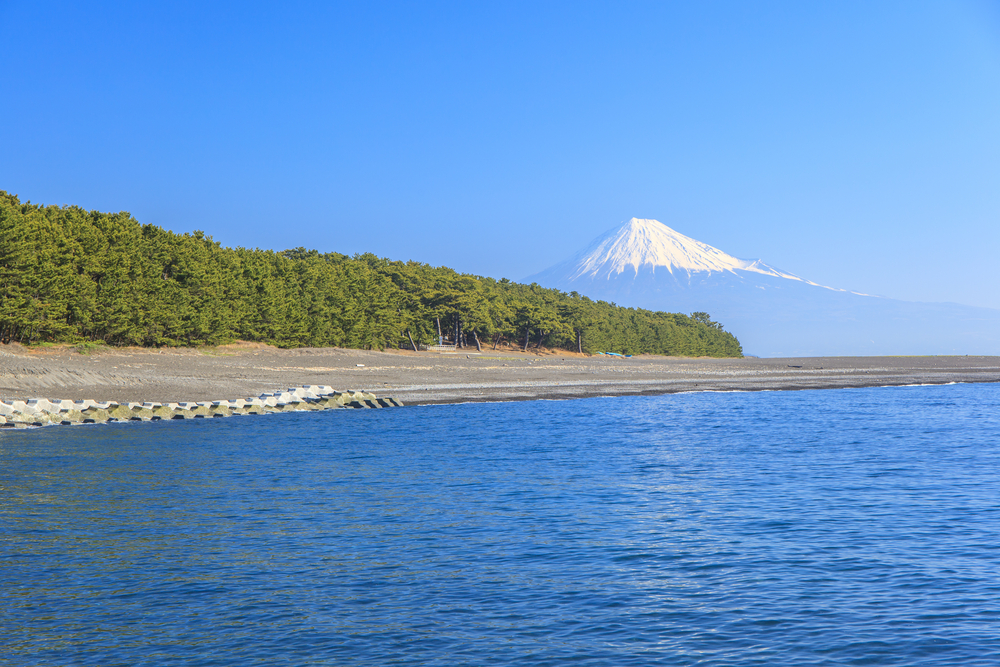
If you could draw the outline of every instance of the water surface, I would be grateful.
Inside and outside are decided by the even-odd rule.
[[[398,664],[403,665],[997,665],[1000,660],[1000,385],[949,386],[754,393],[718,393],[292,414],[196,421],[49,428],[0,434],[0,665]]]

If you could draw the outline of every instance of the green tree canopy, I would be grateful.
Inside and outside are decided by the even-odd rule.
[[[683,356],[743,356],[739,342],[706,313],[678,314],[620,307],[573,293],[482,277],[411,261],[393,261],[367,253],[352,257],[302,248],[279,251],[223,247],[201,232],[179,234],[151,225],[141,225],[128,212],[102,213],[79,208],[34,205],[0,190],[0,341],[103,341],[112,345],[162,346],[216,344],[241,339],[283,346],[336,346],[372,349],[435,342],[439,321],[446,337],[549,347],[588,352],[651,353]]]

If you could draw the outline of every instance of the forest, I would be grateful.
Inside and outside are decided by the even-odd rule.
[[[239,340],[262,342],[282,347],[327,346],[370,349],[401,348],[416,350],[439,341],[481,349],[515,345],[520,349],[559,348],[571,351],[725,357],[742,357],[740,342],[705,313],[679,314],[628,308],[557,290],[466,274],[413,261],[391,261],[368,253],[350,256],[300,248],[282,251],[223,247],[201,232],[178,234],[150,224],[142,225],[127,212],[105,213],[69,206],[37,206],[0,190],[0,341],[26,343],[96,341],[115,346],[211,346]]]

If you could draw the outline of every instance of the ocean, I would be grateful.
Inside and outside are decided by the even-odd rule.
[[[708,393],[299,413],[194,421],[63,427],[0,432],[0,664],[7,665],[864,665],[1000,665],[1000,384],[980,384],[786,392]]]

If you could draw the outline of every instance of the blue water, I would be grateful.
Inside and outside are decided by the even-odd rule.
[[[1000,665],[1000,385],[949,386],[757,393],[723,393],[292,414],[194,421],[52,428],[0,433],[0,665],[49,665],[961,665]]]

